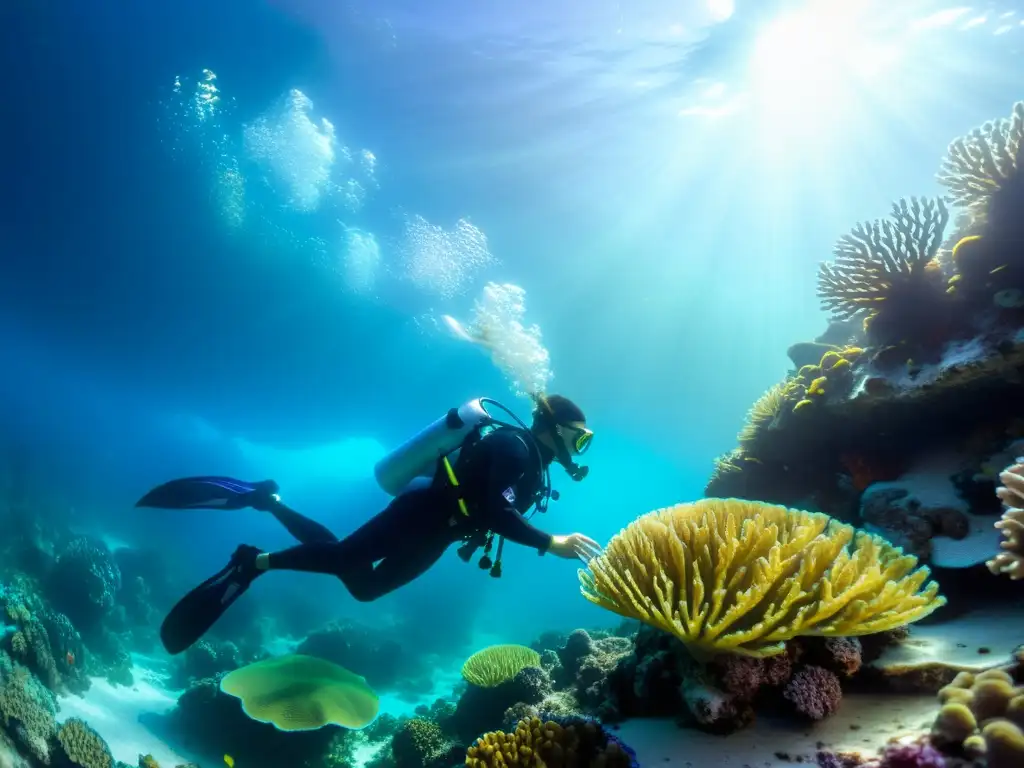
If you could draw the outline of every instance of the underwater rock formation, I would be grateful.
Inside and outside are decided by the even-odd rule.
[[[705,492],[708,497],[738,497],[822,511],[846,522],[868,523],[926,561],[951,567],[969,567],[984,560],[981,528],[990,528],[998,511],[983,501],[987,459],[1024,435],[1024,398],[1019,397],[1024,372],[1024,102],[1014,104],[1009,117],[988,123],[951,143],[938,178],[949,194],[944,198],[908,198],[895,202],[888,217],[857,225],[836,243],[832,261],[820,265],[819,296],[834,320],[829,332],[813,342],[794,343],[788,351],[796,369],[753,405],[733,451],[717,460]],[[899,482],[927,456],[943,452],[954,458],[938,480],[956,485],[951,504],[908,506],[915,495],[879,497],[879,483]],[[871,487],[874,498],[862,501],[861,494]],[[945,231],[953,212],[953,233]]]

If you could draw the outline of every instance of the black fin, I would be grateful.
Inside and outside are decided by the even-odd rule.
[[[210,509],[238,509],[266,502],[278,489],[277,484],[271,480],[252,483],[221,476],[199,476],[172,480],[153,489],[136,502],[135,506],[171,509],[203,508]]]
[[[161,625],[160,634],[162,643],[169,654],[176,655],[186,650],[203,637],[224,613],[250,586],[253,577],[244,575],[233,557],[226,567],[186,594],[170,611]]]

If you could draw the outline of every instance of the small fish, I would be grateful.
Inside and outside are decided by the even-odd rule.
[[[230,768],[234,768],[235,764],[235,761],[233,757],[227,754],[226,753],[223,757],[225,764]]]
[[[66,654],[66,662],[69,666],[73,666],[75,663],[75,656],[73,652],[69,651]]]

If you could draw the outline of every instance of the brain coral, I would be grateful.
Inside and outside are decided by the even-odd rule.
[[[652,512],[633,521],[610,542],[604,553],[579,572],[582,593],[588,600],[618,614],[640,620],[677,636],[696,654],[707,656],[726,651],[753,656],[769,656],[783,652],[785,640],[801,635],[850,636],[878,632],[921,619],[945,603],[927,569],[882,538],[858,531],[824,515],[756,502],[732,499],[707,499]]]

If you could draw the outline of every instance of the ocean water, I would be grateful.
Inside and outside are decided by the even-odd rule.
[[[174,477],[210,474],[278,481],[285,502],[345,536],[389,503],[372,476],[376,461],[448,410],[478,396],[493,397],[529,421],[533,392],[563,393],[581,405],[595,436],[582,483],[552,468],[559,499],[532,521],[553,534],[584,533],[604,544],[642,513],[702,498],[716,458],[732,450],[751,403],[794,367],[785,350],[823,334],[829,321],[816,294],[818,266],[852,225],[885,216],[895,199],[946,194],[935,178],[950,141],[987,121],[1007,116],[1024,94],[1024,9],[1008,1],[975,5],[869,0],[647,0],[511,4],[480,0],[243,0],[130,3],[8,1],[0,13],[4,116],[0,136],[0,442],[7,559],[0,575],[7,588],[41,576],[71,538],[101,540],[120,564],[124,591],[135,573],[145,584],[148,615],[103,626],[135,660],[134,699],[103,681],[62,709],[94,723],[125,763],[148,750],[165,763],[195,756],[146,718],[172,707],[186,683],[154,638],[162,613],[189,587],[219,569],[240,542],[275,551],[295,543],[271,516],[254,511],[140,509],[133,505],[150,488]],[[545,632],[615,630],[621,618],[582,599],[576,564],[509,544],[500,580],[449,552],[425,576],[374,603],[357,603],[333,576],[281,573],[262,580],[218,625],[215,639],[287,654],[328,622],[358,622],[417,658],[416,684],[381,686],[382,711],[401,716],[458,691],[461,660],[488,643],[532,644]],[[90,648],[96,663],[73,674],[101,678],[119,662]],[[101,725],[142,716],[126,741]]]

